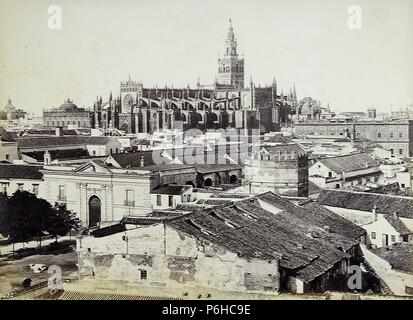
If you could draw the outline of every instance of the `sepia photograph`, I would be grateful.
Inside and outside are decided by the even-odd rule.
[[[148,303],[155,318],[259,317],[256,303],[295,300],[413,300],[413,0],[237,0],[153,0],[0,0],[0,301],[11,300],[136,300],[136,307]]]

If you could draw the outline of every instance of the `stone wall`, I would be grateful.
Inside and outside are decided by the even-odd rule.
[[[191,286],[195,287],[200,286],[214,288],[220,290],[248,292],[279,292],[279,280],[278,261],[268,261],[255,258],[247,260],[217,245],[203,243],[194,238],[161,224],[152,226],[143,227],[101,238],[85,237],[78,239],[79,269],[82,277],[87,278],[133,282],[149,286],[166,286],[170,287]],[[128,235],[128,242],[122,241],[122,235]],[[143,280],[141,270],[146,271],[147,278]]]

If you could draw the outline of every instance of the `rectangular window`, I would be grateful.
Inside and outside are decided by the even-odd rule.
[[[399,155],[403,155],[403,149],[399,149]]]
[[[392,131],[390,134],[390,138],[394,138],[394,133]]]
[[[141,269],[139,270],[140,272],[140,279],[143,280],[147,280],[147,271],[145,270]]]
[[[328,173],[328,177],[331,178],[332,176],[332,172],[330,170]]]
[[[65,199],[65,186],[63,185],[59,185],[59,191],[58,198],[60,201],[64,201]]]
[[[171,207],[173,206],[173,196],[169,195],[171,196],[168,196],[168,206]]]
[[[402,138],[403,137],[403,133],[401,132],[399,132],[399,138]]]
[[[19,191],[23,191],[23,188],[24,184],[23,183],[19,183],[17,184],[17,188]]]
[[[391,235],[391,240],[392,242],[396,242],[396,236],[395,235]]]
[[[377,136],[379,138],[381,138],[381,133],[378,133]]]
[[[157,206],[161,206],[162,204],[162,202],[161,195],[157,195]]]
[[[9,160],[9,154],[6,154],[5,157],[6,160]]]
[[[33,184],[33,194],[38,195],[39,187],[39,185],[37,184]]]
[[[128,206],[134,206],[134,197],[133,190],[129,189],[127,191],[126,189],[125,198],[125,205]]]
[[[376,239],[376,232],[371,232],[371,239]]]
[[[394,155],[394,149],[390,149],[392,155],[393,153]]]

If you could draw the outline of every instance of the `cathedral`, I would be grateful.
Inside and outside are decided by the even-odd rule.
[[[217,74],[213,85],[207,86],[203,85],[198,81],[195,88],[186,87],[182,88],[164,87],[147,88],[140,82],[135,81],[130,78],[120,84],[120,94],[117,98],[113,98],[111,93],[108,101],[104,102],[101,97],[96,99],[93,106],[94,117],[93,122],[95,127],[107,130],[113,128],[119,129],[131,133],[151,133],[160,129],[178,129],[185,130],[193,128],[202,130],[226,128],[245,129],[260,129],[261,133],[272,131],[278,131],[281,123],[288,121],[288,116],[297,105],[297,99],[295,88],[287,95],[278,92],[277,84],[275,77],[270,86],[256,86],[251,77],[248,88],[245,86],[244,67],[244,58],[239,56],[233,27],[230,19],[223,57],[218,58]]]

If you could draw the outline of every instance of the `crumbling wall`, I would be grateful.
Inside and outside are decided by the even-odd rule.
[[[101,238],[85,237],[78,241],[79,267],[81,276],[97,279],[137,282],[143,285],[179,287],[181,286],[208,287],[222,290],[248,292],[279,292],[279,279],[278,260],[268,261],[256,258],[250,259],[243,258],[219,245],[215,244],[204,243],[188,235],[160,224],[153,226],[139,228],[125,232],[128,238],[128,250],[122,238],[123,232]],[[146,279],[141,279],[141,270],[146,270]]]

